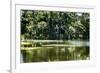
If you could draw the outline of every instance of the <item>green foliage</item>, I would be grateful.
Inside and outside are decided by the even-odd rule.
[[[66,12],[50,11],[46,11],[30,10],[22,10],[21,13],[21,33],[22,37],[20,38],[25,39],[35,39],[42,40],[40,39],[45,40],[78,40],[76,39],[85,40],[89,40],[89,13],[85,13],[73,12]]]
[[[90,21],[90,17],[89,13],[75,12],[67,12],[55,11],[51,11],[33,10],[21,10],[21,40],[22,40],[25,40],[28,42],[26,43],[31,45],[29,45],[29,47],[22,46],[23,44],[22,45],[23,42],[21,41],[21,52],[21,53],[23,57],[23,61],[26,62],[41,62],[56,61],[60,61],[77,60],[85,60],[89,59],[89,45],[87,46],[82,46],[80,47],[79,45],[82,44],[84,45],[85,44],[80,42],[83,41],[89,41],[89,32],[90,28],[89,27]],[[59,40],[57,41],[61,40],[63,42],[40,42],[47,39],[48,41],[52,40],[54,41]],[[42,40],[39,42],[32,42],[32,40],[38,40]],[[31,44],[30,41],[29,41],[26,40],[29,40],[31,40]],[[64,46],[61,45],[66,45]],[[71,41],[69,41],[70,39]],[[71,42],[72,40],[73,42]],[[72,43],[74,42],[74,44]],[[77,45],[78,42],[78,46]],[[74,45],[74,47],[72,46]],[[25,45],[25,42],[24,44]],[[50,46],[51,45],[53,46]],[[57,46],[58,45],[60,46]]]

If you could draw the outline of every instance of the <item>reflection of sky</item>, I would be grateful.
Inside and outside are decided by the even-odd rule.
[[[69,41],[74,45],[80,45],[89,46],[89,41]]]

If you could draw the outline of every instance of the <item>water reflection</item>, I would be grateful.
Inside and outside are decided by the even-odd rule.
[[[79,60],[85,60],[89,59],[89,52],[90,54],[89,47],[89,42],[83,41],[84,42],[78,41],[67,41],[65,42],[54,42],[56,43],[52,42],[54,43],[46,42],[39,42],[34,44],[34,46],[32,43],[32,47],[24,47],[22,48],[21,46],[21,59],[22,57],[21,61],[22,60],[21,62],[25,62],[23,63],[30,62],[42,62],[57,61],[64,61]]]

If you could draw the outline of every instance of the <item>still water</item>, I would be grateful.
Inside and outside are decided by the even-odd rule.
[[[50,42],[44,41],[46,42],[40,41],[42,42],[38,41],[40,42],[32,42],[30,45],[29,43],[26,47],[25,44],[21,48],[21,63],[37,62],[46,62],[61,61],[65,61],[80,60],[88,60],[90,57],[90,53],[89,42],[87,41],[72,41],[68,40],[70,41],[61,41],[57,42],[53,41],[53,42],[48,41]],[[21,45],[23,45],[22,43]]]

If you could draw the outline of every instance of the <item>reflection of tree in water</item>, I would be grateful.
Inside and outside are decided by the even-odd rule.
[[[26,39],[35,40],[62,40],[63,42],[64,43],[54,42],[50,43],[52,42],[46,43],[48,42],[42,43],[34,43],[31,45],[36,45],[31,48],[35,48],[37,49],[25,50],[21,50],[21,54],[22,52],[24,62],[39,62],[56,61],[63,61],[74,60],[78,60],[85,59],[85,61],[88,56],[89,58],[89,47],[57,47],[56,44],[60,44],[71,45],[73,44],[65,43],[64,42],[64,41],[71,40],[85,40],[89,41],[89,21],[90,23],[89,15],[90,17],[89,13],[71,12],[67,12],[53,11],[29,10],[22,10],[21,13],[21,40],[28,40]],[[49,45],[55,44],[55,46],[51,47],[49,46],[48,48],[46,47],[41,46],[43,45]],[[38,46],[39,48],[39,49],[37,48]]]
[[[77,48],[73,47],[74,48],[70,47],[59,47],[45,48],[47,47],[43,48],[43,46],[41,49],[37,49],[29,50],[30,51],[26,50],[22,50],[23,60],[23,62],[42,62],[57,61],[64,61],[79,60],[85,60],[89,59],[89,47],[75,47]]]

